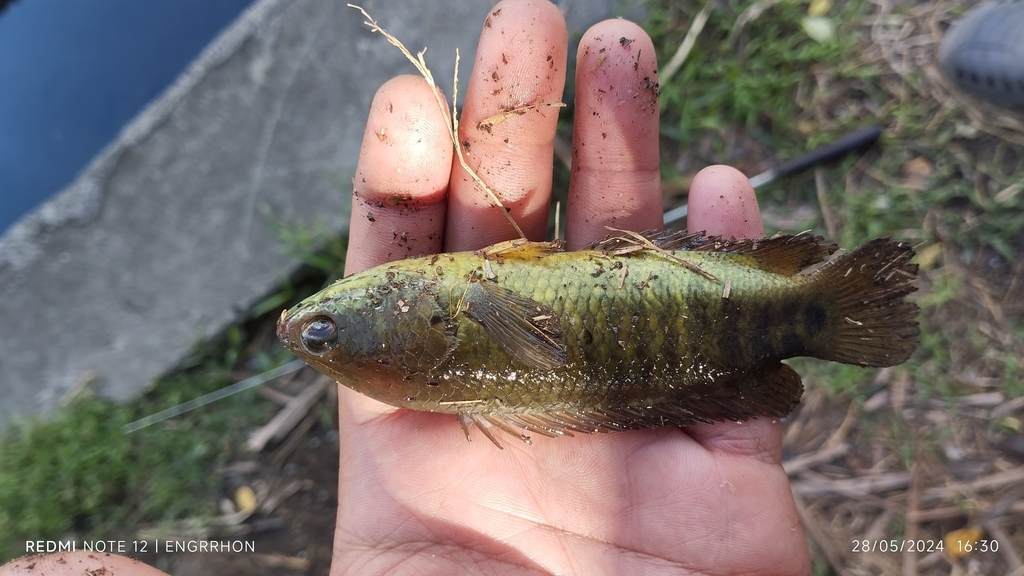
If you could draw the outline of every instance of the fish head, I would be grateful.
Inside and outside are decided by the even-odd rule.
[[[372,359],[375,349],[381,345],[379,331],[374,329],[374,310],[368,299],[357,298],[350,290],[326,290],[281,313],[277,328],[277,335],[281,342],[297,356],[326,374],[334,376],[352,366],[358,366]]]
[[[409,394],[395,382],[409,381],[411,377],[427,373],[444,362],[456,345],[456,327],[446,308],[439,303],[437,289],[433,282],[414,274],[378,274],[371,270],[341,280],[283,313],[277,325],[277,335],[284,345],[311,366],[347,386],[377,399],[396,405]]]

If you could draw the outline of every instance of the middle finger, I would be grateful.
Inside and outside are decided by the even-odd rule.
[[[567,31],[564,17],[554,5],[544,0],[505,0],[494,7],[485,20],[460,122],[459,137],[467,163],[496,194],[529,239],[542,241],[546,233],[551,190],[554,136],[559,108],[554,106],[524,107],[559,102],[564,86],[567,49]],[[519,236],[488,194],[476,184],[455,158],[453,163],[445,239],[445,251],[469,250]],[[502,118],[482,124],[500,113],[519,109]]]

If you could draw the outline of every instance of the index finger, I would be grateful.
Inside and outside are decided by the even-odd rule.
[[[350,230],[345,273],[349,275],[387,262],[441,251],[445,222],[446,200],[452,155],[452,147],[447,126],[448,118],[424,79],[408,75],[394,78],[383,85],[375,95],[369,115],[355,175]]]

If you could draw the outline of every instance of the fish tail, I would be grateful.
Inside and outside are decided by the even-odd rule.
[[[828,327],[825,332],[829,337],[822,339],[820,347],[812,351],[813,356],[827,360],[862,366],[882,367],[900,364],[909,358],[918,345],[919,328],[917,322],[918,306],[904,297],[917,289],[914,285],[918,266],[909,262],[915,253],[910,245],[885,238],[876,238],[830,262],[813,274],[816,288],[829,312],[827,316]]]

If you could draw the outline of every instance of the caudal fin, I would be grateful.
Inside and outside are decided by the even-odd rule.
[[[919,329],[917,319],[919,307],[905,299],[906,295],[916,290],[914,284],[918,266],[909,262],[914,255],[913,247],[884,237],[870,241],[829,263],[813,274],[816,288],[829,305],[829,338],[813,351],[814,357],[856,365],[879,367],[898,365],[908,359],[918,345]]]

